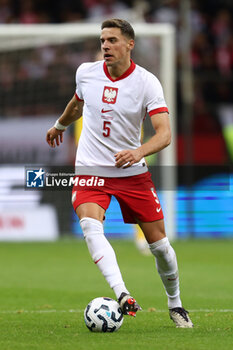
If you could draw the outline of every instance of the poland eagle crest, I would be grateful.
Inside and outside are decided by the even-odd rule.
[[[105,86],[104,89],[103,93],[103,97],[102,99],[104,103],[114,104],[116,101],[117,96],[118,92],[118,88],[116,88]]]

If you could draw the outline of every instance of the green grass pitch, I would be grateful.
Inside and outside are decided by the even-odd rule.
[[[164,290],[155,269],[153,256],[147,257],[140,254],[131,241],[112,241],[125,282],[132,294],[143,308],[136,318],[124,316],[124,323],[117,333],[91,333],[84,324],[83,311],[88,302],[95,297],[102,296],[114,297],[113,293],[92,261],[83,240],[64,239],[54,243],[0,243],[0,350],[7,350],[83,350],[120,350],[158,349],[163,350],[233,350],[233,240],[187,241],[178,241],[173,244],[177,254],[179,265],[183,305],[190,311],[190,316],[195,325],[194,329],[176,329],[168,314]]]

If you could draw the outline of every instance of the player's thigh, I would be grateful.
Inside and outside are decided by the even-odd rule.
[[[88,217],[93,218],[102,222],[103,222],[105,213],[105,209],[98,204],[97,203],[87,202],[88,203],[83,203],[79,205],[76,209],[76,213],[80,220],[85,217]]]
[[[139,221],[138,223],[143,232],[146,239],[149,244],[153,243],[164,238],[166,235],[165,231],[164,220],[162,219],[151,222],[141,222]]]

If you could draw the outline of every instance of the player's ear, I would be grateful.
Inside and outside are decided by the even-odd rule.
[[[132,39],[131,38],[128,42],[127,46],[129,50],[133,50],[135,43],[136,42]]]

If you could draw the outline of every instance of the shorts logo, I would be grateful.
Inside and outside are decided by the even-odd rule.
[[[26,175],[26,187],[30,187],[30,188],[34,187],[35,188],[39,188],[44,186],[44,175],[45,173],[41,167],[39,170],[27,170]]]
[[[117,103],[116,102],[118,92],[118,88],[116,88],[105,86],[104,88],[102,100],[104,103],[113,104]]]

